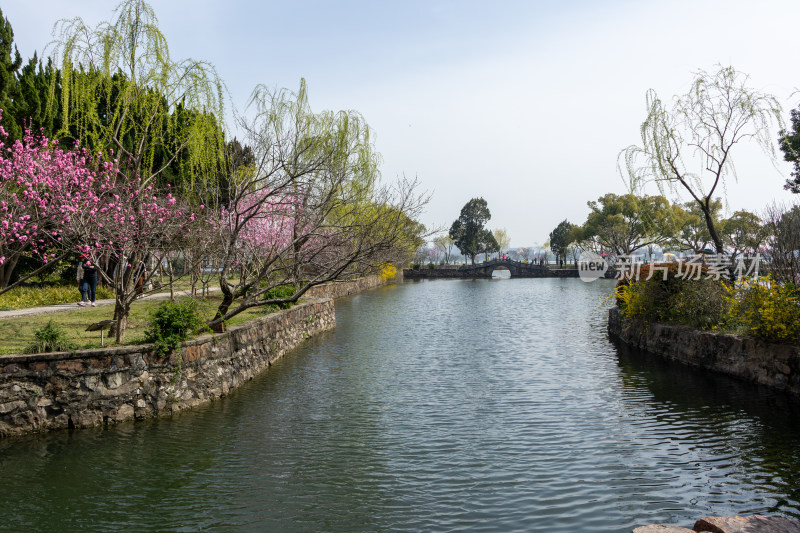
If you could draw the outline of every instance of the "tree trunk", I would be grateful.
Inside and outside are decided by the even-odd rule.
[[[105,251],[102,257],[103,270],[108,278],[113,278],[113,271],[110,251]],[[105,285],[109,286],[104,277],[100,276],[98,283],[102,280]]]
[[[174,303],[174,274],[172,262],[169,259],[167,262],[169,282],[170,294],[170,303]]]
[[[712,218],[710,210],[707,205],[701,203],[701,207],[703,211],[708,230],[715,247],[717,254],[724,254],[724,248],[722,240],[716,228]]]
[[[127,325],[127,320],[130,308],[130,304],[125,302],[123,299],[117,298],[115,302],[114,318],[115,322],[112,327],[110,334],[115,336],[116,343],[120,344],[124,336]]]
[[[0,289],[5,289],[9,283],[14,269],[18,260],[18,255],[12,258],[5,261],[0,267]]]
[[[220,288],[223,296],[222,301],[219,305],[216,313],[212,322],[221,319],[228,311],[234,300],[233,292],[225,279],[221,276]]]

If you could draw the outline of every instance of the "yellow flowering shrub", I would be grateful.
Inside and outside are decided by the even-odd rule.
[[[768,278],[764,281],[747,281],[743,283],[732,292],[731,299],[733,304],[730,319],[728,325],[738,329],[743,333],[779,342],[800,342],[800,294],[796,285],[778,283]]]
[[[649,272],[644,265],[639,279],[624,279],[618,282],[615,297],[624,318],[652,323],[659,322],[686,325],[700,329],[727,330],[776,342],[800,343],[800,290],[797,285],[789,283],[779,283],[769,278],[758,280],[746,280],[735,285],[713,279],[683,279],[678,276],[675,267],[669,267],[666,280],[660,275],[647,279]]]
[[[391,263],[385,263],[381,265],[381,271],[380,273],[382,281],[386,281],[389,279],[394,279],[396,275],[397,270],[395,266]]]

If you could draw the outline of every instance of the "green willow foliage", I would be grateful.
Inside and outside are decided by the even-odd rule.
[[[114,153],[128,168],[132,177],[141,178],[145,184],[155,180],[161,185],[167,183],[179,185],[186,193],[210,186],[203,181],[216,180],[225,161],[223,85],[211,63],[188,59],[176,62],[170,57],[166,40],[159,28],[152,6],[141,0],[126,0],[115,8],[116,21],[100,23],[96,28],[87,27],[81,19],[62,20],[56,25],[58,36],[53,54],[61,71],[61,135],[78,137],[83,144],[107,155]]]
[[[712,241],[718,253],[722,253],[724,248],[722,238],[712,216],[712,204],[718,191],[724,191],[727,177],[737,177],[730,152],[743,141],[754,141],[771,159],[776,159],[769,131],[773,121],[782,127],[781,107],[775,96],[748,88],[748,76],[730,67],[719,67],[715,73],[697,71],[689,92],[674,99],[671,105],[661,100],[653,89],[649,90],[646,97],[648,114],[640,128],[641,144],[628,146],[619,155],[619,168],[626,168],[629,188],[632,193],[647,183],[655,182],[662,194],[686,192],[702,211]]]
[[[282,170],[291,178],[312,174],[329,176],[322,179],[331,182],[336,182],[342,186],[342,194],[352,201],[368,201],[380,176],[379,167],[381,159],[373,144],[371,129],[362,115],[352,110],[312,112],[308,102],[308,91],[305,79],[301,79],[299,90],[295,93],[286,89],[274,91],[264,85],[259,85],[254,89],[248,106],[255,114],[251,123],[245,126],[246,130],[256,134],[255,139],[270,139],[266,146],[253,142],[254,148],[260,156],[269,151],[272,158],[281,162]]]

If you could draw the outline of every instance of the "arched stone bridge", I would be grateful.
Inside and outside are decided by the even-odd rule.
[[[491,278],[494,271],[506,269],[510,272],[511,278],[576,277],[579,275],[576,268],[551,268],[547,265],[542,265],[509,260],[493,260],[488,262],[472,265],[464,265],[458,268],[418,269],[419,270],[408,269],[404,270],[404,277],[408,279],[425,278],[454,278],[458,279],[471,278]]]

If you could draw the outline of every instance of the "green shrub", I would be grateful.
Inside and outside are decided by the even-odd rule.
[[[775,342],[800,343],[800,288],[790,283],[779,283],[768,278],[760,281],[751,280],[734,286],[726,281],[711,279],[683,279],[677,276],[677,268],[670,265],[666,281],[660,271],[649,280],[649,267],[645,265],[637,280],[622,280],[618,283],[616,292],[617,302],[625,318],[651,322],[676,323],[700,329],[725,329]]]
[[[204,325],[199,315],[196,302],[190,300],[185,302],[177,303],[167,301],[161,304],[156,310],[151,313],[151,319],[149,327],[145,330],[145,341],[153,343],[159,356],[166,356],[179,347],[181,343],[189,338],[192,332],[202,329]]]
[[[651,275],[651,264],[642,265],[635,279],[621,279],[617,284],[618,291],[617,298],[617,304],[622,308],[632,304],[625,299],[634,297],[632,312],[637,314],[636,318],[647,320],[663,320],[668,319],[662,304],[681,291],[682,284],[687,281],[678,276],[678,264],[674,263],[656,264]],[[631,292],[627,294],[625,287],[629,287]],[[666,269],[666,280],[664,273]]]
[[[637,279],[621,280],[617,287],[617,303],[626,318],[641,320],[647,322],[662,322],[683,324],[702,329],[712,329],[727,319],[731,305],[727,288],[723,281],[711,278],[703,280],[707,268],[702,264],[701,279],[696,279],[694,272],[690,279],[680,276],[677,263],[656,265],[651,276],[650,265],[643,265]]]
[[[36,340],[25,348],[25,353],[38,353],[68,351],[76,349],[76,344],[71,341],[67,336],[66,332],[60,328],[50,319],[47,324],[39,328],[34,331],[34,336]]]
[[[271,289],[265,292],[263,299],[267,300],[289,298],[295,294],[295,287],[291,285],[283,285]],[[292,304],[289,302],[274,304],[281,309],[286,309],[290,308]]]
[[[724,284],[712,279],[690,280],[682,285],[681,291],[672,297],[670,304],[669,317],[673,321],[703,330],[712,329],[727,321],[731,310],[731,301],[729,297],[728,290]]]

